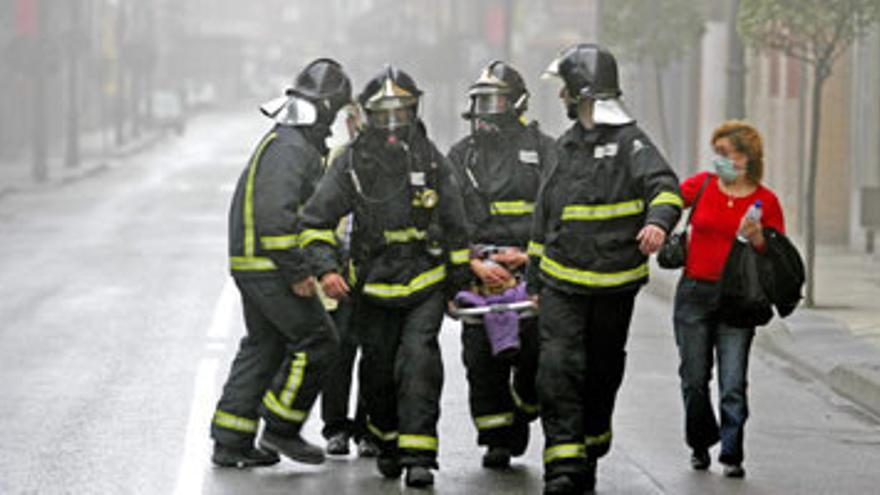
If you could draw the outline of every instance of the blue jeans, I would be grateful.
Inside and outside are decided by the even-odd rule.
[[[686,443],[694,450],[705,450],[721,440],[720,462],[728,464],[740,464],[743,459],[744,426],[748,416],[747,387],[748,359],[755,328],[738,328],[720,322],[716,315],[718,300],[718,286],[714,283],[682,277],[677,288],[674,306],[674,325],[676,342],[680,357],[679,373],[685,410]],[[713,411],[709,388],[714,364],[713,357],[717,359],[720,403],[720,427]]]

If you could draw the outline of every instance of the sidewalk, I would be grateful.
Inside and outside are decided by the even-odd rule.
[[[806,373],[820,380],[835,391],[880,417],[880,254],[869,255],[851,250],[844,246],[818,246],[816,260],[816,307],[811,309],[800,307],[786,319],[774,318],[768,326],[758,329],[755,342],[761,348],[789,361]],[[672,301],[680,271],[663,270],[654,263],[651,273],[651,282],[647,288],[649,292]]]
[[[16,159],[0,159],[0,199],[7,195],[20,191],[44,187],[56,184],[73,182],[97,173],[107,166],[109,162],[125,158],[145,150],[161,140],[165,134],[159,129],[143,130],[138,138],[129,137],[123,145],[117,147],[113,141],[112,131],[107,130],[105,136],[99,131],[94,131],[81,135],[79,167],[71,168],[64,165],[64,142],[50,144],[47,162],[48,179],[43,182],[35,181],[32,174],[33,168],[31,150],[27,149]]]

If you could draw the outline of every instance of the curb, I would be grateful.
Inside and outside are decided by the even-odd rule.
[[[800,329],[775,316],[769,324],[756,330],[755,343],[761,349],[788,362],[828,387],[838,394],[860,406],[876,417],[880,418],[880,361],[869,364],[862,362],[834,362],[822,356],[821,349],[810,349],[803,342],[815,334],[815,329]],[[671,303],[680,271],[663,270],[653,262],[650,283],[645,287],[646,291]],[[826,328],[829,335],[829,346],[863,346],[849,332],[848,326],[841,321],[828,318],[843,331],[837,332],[832,328]],[[836,336],[836,341],[830,341]]]

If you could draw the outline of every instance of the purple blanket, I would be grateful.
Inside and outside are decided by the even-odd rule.
[[[518,351],[520,347],[518,313],[514,311],[505,311],[503,312],[492,312],[483,316],[483,321],[487,336],[491,346],[493,356]],[[455,303],[461,307],[478,307],[497,304],[519,302],[528,299],[524,281],[517,285],[507,290],[501,294],[485,296],[468,291],[460,291],[455,298]]]

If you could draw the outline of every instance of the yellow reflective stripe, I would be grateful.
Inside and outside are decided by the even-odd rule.
[[[242,417],[231,414],[221,410],[217,410],[214,415],[213,419],[213,423],[219,426],[229,429],[245,433],[256,433],[258,424],[257,420]]]
[[[602,220],[640,214],[644,211],[644,202],[640,199],[612,204],[596,205],[569,205],[564,208],[562,215],[562,221],[573,220],[583,221]]]
[[[244,238],[244,257],[252,257],[255,252],[255,234],[253,205],[254,185],[256,173],[260,159],[265,149],[278,135],[273,132],[268,135],[260,144],[255,152],[250,164],[247,177],[243,210]]]
[[[261,237],[261,244],[263,249],[268,250],[280,250],[289,249],[297,246],[299,237],[294,234],[293,235],[271,236],[267,236]]]
[[[281,403],[287,407],[291,406],[302,383],[304,378],[305,372],[308,362],[307,356],[305,352],[296,352],[290,366],[290,372],[287,380],[281,394]]]
[[[523,201],[500,201],[491,203],[491,213],[494,215],[525,215],[533,213],[535,207],[534,203]]]
[[[605,444],[610,443],[612,438],[612,434],[611,429],[597,436],[585,436],[585,445],[588,447],[592,446]]]
[[[651,201],[649,206],[653,206],[663,204],[668,204],[676,206],[683,208],[684,204],[683,199],[678,195],[674,193],[665,191],[660,193]]]
[[[544,245],[533,241],[529,241],[527,252],[530,256],[535,256],[539,257],[543,256],[544,252]]]
[[[514,421],[514,415],[511,411],[507,413],[496,414],[477,417],[474,418],[474,422],[478,430],[483,430],[503,427],[512,425]]]
[[[299,234],[300,247],[305,247],[312,242],[317,241],[324,242],[336,246],[337,242],[333,230],[326,229],[322,230],[310,229],[306,229]]]
[[[537,414],[539,410],[539,406],[536,404],[527,403],[520,397],[512,383],[511,382],[510,388],[510,392],[514,403],[519,409],[528,414]]]
[[[231,257],[230,262],[231,269],[237,271],[270,271],[276,269],[276,265],[270,258],[262,257],[245,257]]]
[[[384,432],[372,424],[373,423],[367,422],[367,428],[372,434],[378,438],[383,441],[392,441],[398,438],[398,431]]]
[[[423,273],[414,278],[407,284],[365,284],[363,291],[366,294],[382,298],[387,298],[406,297],[444,280],[446,275],[445,264]]]
[[[438,440],[436,437],[423,435],[415,435],[401,434],[398,439],[398,448],[438,451]]]
[[[357,277],[356,268],[353,261],[349,259],[349,266],[348,281],[350,286],[353,287],[357,284]]]
[[[541,260],[540,266],[541,270],[558,279],[580,285],[602,287],[613,287],[623,285],[640,280],[648,276],[649,270],[647,262],[633,269],[619,272],[612,272],[606,273],[582,270],[564,266],[548,257],[544,256]]]
[[[413,241],[424,240],[427,235],[425,231],[411,227],[406,229],[393,231],[384,231],[384,236],[387,243],[404,243]]]
[[[285,406],[280,402],[272,391],[267,391],[263,398],[262,402],[265,407],[278,416],[288,421],[298,423],[304,422],[308,414],[304,411],[293,409]]]
[[[450,262],[453,264],[462,264],[470,262],[470,249],[462,249],[450,252]]]
[[[559,444],[544,450],[543,460],[545,464],[561,459],[586,458],[586,447],[582,444]]]

